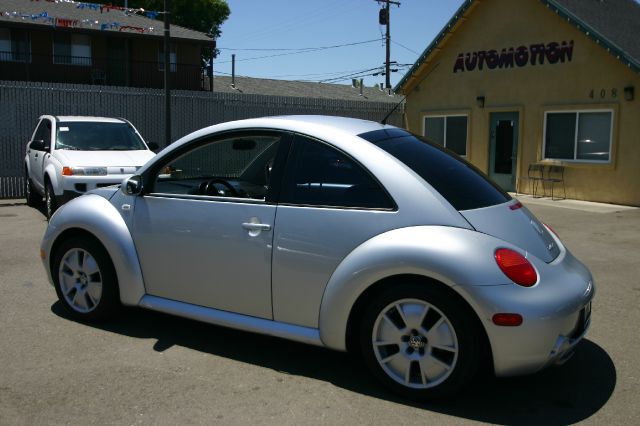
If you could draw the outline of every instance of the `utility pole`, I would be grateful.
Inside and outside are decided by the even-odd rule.
[[[385,86],[387,89],[391,89],[390,74],[391,70],[390,69],[391,60],[390,59],[390,44],[391,40],[390,29],[390,5],[393,4],[399,7],[401,3],[397,1],[387,0],[375,0],[385,6],[380,10],[379,19],[379,23],[382,25],[386,25],[386,33],[385,37],[386,47],[385,75]]]
[[[164,78],[165,100],[165,146],[169,146],[171,142],[171,96],[170,77],[171,73],[170,54],[170,16],[171,0],[164,0]]]

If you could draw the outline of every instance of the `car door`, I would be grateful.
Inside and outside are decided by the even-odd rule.
[[[397,207],[382,185],[359,163],[347,154],[324,142],[304,136],[296,135],[287,166],[283,187],[280,195],[275,228],[273,262],[273,308],[274,320],[314,328],[318,327],[319,310],[325,287],[336,268],[345,257],[359,245],[380,233],[398,226]]]
[[[178,301],[272,320],[271,291],[271,266],[273,231],[276,210],[275,199],[282,174],[282,163],[287,152],[290,136],[284,133],[269,131],[249,131],[202,139],[193,143],[152,167],[144,177],[145,187],[144,194],[135,201],[132,233],[138,253],[148,294]]]
[[[37,127],[28,146],[27,153],[29,157],[29,161],[30,177],[37,190],[42,193],[44,190],[43,174],[44,166],[44,158],[47,153],[46,148],[51,146],[51,121],[45,118],[40,121]]]

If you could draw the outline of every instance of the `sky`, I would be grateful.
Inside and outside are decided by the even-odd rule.
[[[220,53],[214,64],[214,75],[231,75],[231,54],[236,53],[236,75],[260,78],[315,81],[343,84],[351,84],[351,77],[362,77],[366,87],[385,82],[384,75],[366,75],[382,71],[385,60],[384,27],[378,24],[378,16],[381,6],[376,0],[227,0],[232,13],[221,27],[222,34],[217,43]],[[401,6],[391,6],[391,59],[399,64],[391,74],[391,85],[395,85],[462,4],[464,0],[400,0]]]

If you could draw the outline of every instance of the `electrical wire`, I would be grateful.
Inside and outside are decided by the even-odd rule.
[[[253,60],[265,59],[275,57],[294,55],[298,54],[314,52],[331,49],[365,44],[371,43],[379,41],[379,39],[374,39],[372,40],[342,44],[340,45],[326,46],[314,48],[309,48],[302,50],[292,52],[261,56],[239,59],[236,60],[236,62],[250,61]],[[226,61],[221,61],[215,62],[218,64],[232,63],[231,59]]]
[[[397,45],[417,55],[419,55],[421,54],[396,41],[392,40],[391,41],[392,43]]]

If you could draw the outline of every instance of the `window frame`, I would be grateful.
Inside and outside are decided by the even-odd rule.
[[[93,38],[89,34],[69,33],[58,33],[54,32],[52,39],[52,63],[55,65],[63,65],[83,67],[89,67],[93,66]],[[89,53],[88,57],[83,56],[61,55],[56,54],[56,36],[69,36],[69,43],[70,53],[72,53],[74,43],[72,38],[75,36],[80,36],[87,37],[88,41]],[[82,61],[82,63],[74,63],[74,58],[80,58],[87,61]],[[60,61],[58,58],[68,58],[68,61]]]
[[[170,73],[177,73],[177,68],[178,64],[177,59],[177,46],[171,43],[169,52],[170,56],[169,61]],[[158,71],[164,72],[164,45],[160,45],[158,48]],[[173,55],[173,61],[171,60]]]
[[[426,122],[427,118],[444,118],[444,134],[443,147],[454,152],[451,148],[448,147],[446,143],[447,139],[447,119],[450,117],[465,117],[467,121],[466,122],[465,145],[465,155],[455,153],[461,157],[467,158],[469,149],[469,121],[470,113],[452,113],[450,114],[424,114],[422,121],[422,137],[428,139],[426,132]]]
[[[153,165],[142,175],[143,189],[141,196],[149,196],[157,198],[167,198],[238,203],[276,205],[282,188],[285,164],[288,157],[293,136],[290,132],[279,129],[257,128],[253,129],[232,130],[206,135],[189,142],[155,161]],[[256,136],[269,136],[279,135],[281,139],[275,156],[270,184],[264,200],[255,198],[246,198],[206,195],[177,194],[154,192],[155,179],[161,169],[178,158],[192,151],[199,149],[208,144],[221,142],[229,139]]]
[[[51,120],[47,118],[42,118],[36,127],[31,140],[29,143],[29,148],[37,151],[44,152],[50,152],[52,148],[52,138],[51,134],[52,132],[53,124]],[[42,133],[45,138],[40,140],[43,140],[42,149],[38,149],[35,147],[30,146],[34,141],[38,140],[39,134]],[[49,149],[45,149],[48,145]]]
[[[553,161],[559,161],[568,163],[583,164],[597,164],[608,165],[613,163],[613,146],[615,110],[611,108],[606,108],[590,109],[584,108],[585,109],[549,110],[544,112],[542,155],[542,160]],[[609,146],[608,148],[609,156],[608,160],[585,160],[577,158],[578,150],[579,118],[581,113],[610,113]],[[548,115],[551,114],[575,114],[574,140],[573,151],[573,159],[555,158],[546,156]]]
[[[4,60],[2,55],[0,55],[0,62],[32,63],[31,39],[30,34],[27,30],[5,27],[1,27],[0,30],[6,30],[8,35],[7,41],[9,45],[9,51],[1,51],[0,53],[7,53],[10,55]],[[15,40],[19,34],[24,37],[25,46],[24,59],[19,58],[21,52],[15,48]]]
[[[281,183],[279,196],[277,201],[278,205],[294,207],[301,207],[325,209],[340,210],[382,211],[387,212],[394,212],[398,210],[398,205],[387,189],[372,172],[359,161],[347,152],[326,141],[313,136],[300,133],[294,133],[292,139]],[[372,207],[350,206],[321,205],[317,204],[306,204],[286,202],[281,200],[281,195],[289,185],[293,185],[294,157],[295,149],[300,142],[298,142],[299,138],[306,138],[321,144],[337,152],[352,161],[356,165],[361,168],[382,191],[388,200],[391,207]]]

